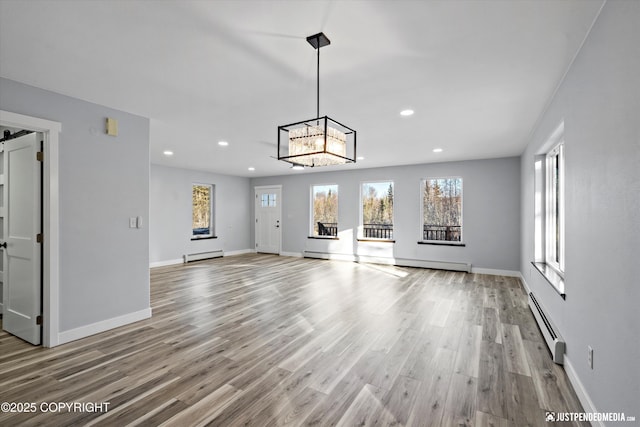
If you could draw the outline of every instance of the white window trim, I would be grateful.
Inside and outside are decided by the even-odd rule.
[[[336,238],[338,236],[316,236],[314,233],[315,229],[314,214],[314,187],[327,186],[336,186],[338,195],[337,208],[337,223],[339,226],[340,212],[340,197],[339,184],[335,183],[326,183],[324,184],[321,183],[317,184],[310,184],[309,223],[309,236],[318,239],[327,239],[331,240]]]
[[[420,209],[419,222],[419,237],[417,241],[427,243],[436,243],[441,244],[445,243],[459,245],[464,245],[464,179],[460,176],[439,176],[437,177],[427,177],[422,179],[420,183],[419,202]],[[461,210],[460,233],[460,241],[425,240],[423,231],[424,209],[424,202],[423,198],[425,185],[427,180],[431,180],[434,179],[461,179]]]
[[[216,228],[215,221],[216,217],[214,209],[215,205],[215,196],[216,198],[215,184],[205,183],[193,182],[191,186],[191,203],[192,216],[191,235],[191,240],[205,239],[214,237],[216,236],[215,232]],[[210,188],[210,223],[209,225],[210,233],[206,234],[196,235],[193,234],[193,186],[204,186]]]
[[[395,241],[395,237],[392,239],[373,239],[364,237],[363,209],[363,184],[392,183],[393,187],[394,203],[394,208],[396,203],[395,204],[396,192],[395,183],[393,179],[382,179],[380,180],[372,180],[360,181],[359,190],[359,217],[357,237],[358,240],[374,240],[394,242]],[[396,210],[394,209],[392,216],[393,231],[394,237],[396,230],[396,225],[395,216]]]
[[[544,237],[545,243],[545,263],[551,267],[564,278],[565,262],[565,180],[564,141],[562,140],[546,153],[545,160],[545,233]],[[554,171],[552,165],[553,159],[557,157],[560,164],[559,173],[559,186],[556,196],[556,191],[553,187],[553,177]],[[556,219],[556,199],[559,203],[557,211],[559,218]],[[557,234],[558,238],[558,248],[556,251],[556,238],[552,237]],[[559,230],[555,231],[557,222]],[[555,260],[557,254],[558,261]]]

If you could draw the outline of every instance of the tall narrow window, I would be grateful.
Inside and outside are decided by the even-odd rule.
[[[338,185],[313,185],[311,189],[312,205],[312,221],[311,226],[312,232],[312,236],[317,237],[336,237],[338,229]]]
[[[441,241],[458,242],[462,241],[462,178],[458,177],[452,178],[431,178],[423,180],[422,227],[422,241]]]
[[[562,143],[553,148],[546,156],[546,228],[546,244],[545,259],[546,263],[562,274],[564,271],[564,147]]]
[[[214,237],[213,205],[214,195],[214,185],[206,184],[192,184],[192,239],[197,239],[210,237]]]
[[[393,240],[393,217],[394,189],[392,180],[391,181],[375,182],[363,183],[361,192],[362,201],[361,205],[362,231],[361,237],[365,239],[370,239]]]

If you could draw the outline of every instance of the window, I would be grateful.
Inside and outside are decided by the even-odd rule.
[[[393,205],[394,201],[392,180],[391,181],[379,182],[363,183],[361,196],[362,200],[361,207],[362,229],[361,238],[368,239],[393,240]]]
[[[210,238],[214,236],[213,207],[214,191],[214,185],[206,184],[192,184],[192,239]]]
[[[552,134],[540,153],[534,158],[534,256],[533,265],[553,288],[559,293],[562,298],[566,298],[564,281],[565,259],[565,244],[564,235],[565,223],[564,200],[564,123],[562,122]]]
[[[423,180],[422,191],[422,241],[462,242],[462,178],[458,177],[452,178],[430,178]]]
[[[311,228],[313,237],[336,237],[338,229],[338,185],[313,185],[311,189],[312,205],[312,219]]]
[[[261,207],[276,207],[277,205],[276,194],[268,194],[266,193],[261,195]]]
[[[551,150],[546,156],[546,210],[545,233],[546,248],[545,253],[545,262],[560,274],[564,274],[564,150],[564,146],[561,142]]]

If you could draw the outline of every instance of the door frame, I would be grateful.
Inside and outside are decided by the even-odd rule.
[[[62,128],[61,123],[2,110],[0,110],[0,125],[35,131],[43,133],[44,139],[43,146],[44,158],[42,174],[42,216],[44,237],[42,259],[42,271],[43,283],[42,296],[43,302],[42,311],[43,320],[42,343],[43,347],[53,347],[59,344],[59,206],[59,134]]]
[[[280,199],[277,203],[277,207],[280,219],[280,226],[278,230],[279,236],[278,255],[282,255],[282,231],[283,227],[282,212],[282,185],[265,185],[263,186],[254,186],[254,223],[253,221],[254,229],[254,252],[257,252],[256,247],[258,240],[258,227],[254,226],[257,222],[258,214],[258,191],[268,189],[279,189]]]

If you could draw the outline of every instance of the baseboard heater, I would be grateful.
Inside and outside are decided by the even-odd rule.
[[[349,261],[364,263],[380,264],[422,268],[435,269],[466,272],[471,274],[471,263],[466,263],[435,261],[398,258],[380,257],[364,255],[342,254],[335,254],[323,252],[308,251],[304,251],[302,255],[306,258]]]
[[[535,318],[541,332],[551,353],[553,361],[557,364],[563,364],[563,356],[565,352],[565,342],[559,335],[556,329],[548,318],[532,292],[529,293],[528,304]]]
[[[223,256],[223,250],[215,250],[217,251],[199,252],[201,253],[187,254],[183,255],[184,263],[192,262],[193,261],[197,261],[221,257]]]

